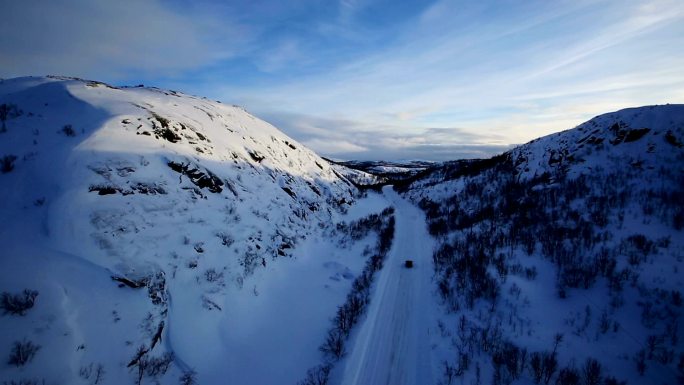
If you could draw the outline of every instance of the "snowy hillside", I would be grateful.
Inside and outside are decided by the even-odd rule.
[[[662,105],[627,109],[599,116],[570,130],[541,138],[511,151],[511,155],[521,176],[526,179],[531,179],[545,173],[561,173],[571,177],[602,167],[608,168],[612,166],[642,170],[652,170],[668,165],[681,164],[684,135],[684,105]]]
[[[452,161],[441,164],[335,163],[324,159],[243,109],[180,93],[144,87],[118,87],[77,79],[49,77],[0,80],[0,354],[7,360],[0,368],[0,382],[7,384],[298,384],[302,385],[373,384],[671,384],[684,382],[683,303],[684,229],[684,105],[634,108],[600,116],[571,130],[544,137],[489,159]]]
[[[334,161],[328,160],[342,170],[339,172],[350,174],[349,179],[353,178],[358,185],[367,187],[392,184],[404,181],[426,171],[436,165],[434,162],[415,161],[402,163],[403,162],[367,161]]]
[[[684,344],[679,336],[684,324],[682,305],[684,254],[684,105],[668,105],[629,109],[602,115],[573,129],[536,140],[490,159],[447,163],[400,189],[424,209],[431,234],[439,240],[433,256],[438,290],[446,315],[439,320],[443,340],[434,353],[442,363],[441,383],[542,383],[571,384],[626,383],[672,384],[684,381]]]
[[[283,375],[272,367],[278,346],[301,343],[300,354],[279,364],[293,384],[302,376],[307,366],[318,360],[318,348],[330,317],[351,286],[349,279],[330,278],[356,274],[364,265],[360,250],[335,253],[320,244],[321,232],[339,220],[355,198],[356,188],[316,154],[240,108],[174,92],[148,88],[115,88],[102,83],[56,77],[50,78],[19,78],[0,82],[0,156],[2,172],[0,176],[0,245],[0,278],[4,309],[32,308],[0,317],[0,354],[41,346],[30,362],[0,367],[0,381],[45,380],[49,383],[123,383],[157,381],[176,383],[182,374],[211,384],[223,377],[239,382],[259,378],[256,355],[266,362],[272,373],[261,373],[266,384]],[[283,328],[269,326],[277,313]],[[307,311],[296,308],[313,303],[321,303]],[[293,360],[302,367],[286,367]]]

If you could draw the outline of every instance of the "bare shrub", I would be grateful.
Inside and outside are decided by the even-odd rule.
[[[556,385],[580,385],[580,372],[576,368],[572,367],[568,367],[561,369],[556,380]]]
[[[222,281],[224,276],[223,272],[220,272],[213,268],[210,268],[205,271],[204,275],[207,282],[213,282]]]
[[[0,171],[3,173],[7,173],[11,172],[14,168],[14,161],[18,158],[14,155],[6,155],[1,158],[0,159]]]
[[[336,359],[340,358],[345,354],[344,347],[345,337],[344,332],[338,329],[333,329],[329,331],[325,341],[320,348],[321,351],[326,354],[331,356]]]
[[[18,367],[24,366],[32,360],[40,349],[40,346],[35,344],[30,341],[24,340],[23,342],[15,341],[14,343],[8,360],[8,364]]]
[[[145,375],[152,378],[157,378],[162,376],[165,374],[174,358],[173,354],[168,352],[158,357],[150,357],[146,355],[142,357],[140,362],[140,366],[144,367]]]
[[[331,364],[325,364],[309,369],[307,372],[306,378],[303,381],[299,382],[299,385],[327,385],[329,380],[329,374],[331,370]]]
[[[38,291],[26,289],[24,289],[22,293],[14,294],[3,292],[0,299],[0,307],[4,312],[4,314],[25,315],[27,311],[33,307],[35,302],[35,299],[38,295]]]
[[[179,379],[179,381],[180,385],[195,385],[197,384],[196,377],[196,373],[193,369],[188,371],[184,372]]]
[[[589,385],[597,385],[602,382],[602,377],[601,373],[602,369],[601,364],[596,360],[592,358],[588,358],[584,366],[583,371],[584,384]]]
[[[76,135],[76,133],[72,126],[73,125],[68,124],[64,126],[63,127],[61,131],[65,136],[70,137],[75,137]]]
[[[167,352],[158,357],[148,356],[149,350],[143,345],[138,348],[135,358],[128,364],[128,368],[137,368],[138,376],[136,380],[136,384],[140,385],[144,376],[155,380],[164,375],[167,371],[174,358],[173,353]]]
[[[89,381],[90,384],[96,385],[102,383],[104,379],[105,372],[104,367],[101,363],[94,365],[94,363],[90,363],[89,365],[81,367],[79,371],[80,377],[84,379]]]

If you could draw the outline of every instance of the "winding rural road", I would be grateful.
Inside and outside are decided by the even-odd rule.
[[[430,355],[430,333],[432,305],[431,286],[433,241],[428,233],[423,212],[418,208],[399,196],[391,187],[385,187],[383,191],[385,195],[395,208],[396,227],[394,241],[383,268],[376,279],[376,284],[366,316],[359,327],[358,332],[350,342],[341,380],[341,385],[398,385],[429,384],[433,383]],[[413,259],[416,265],[411,269],[404,268],[405,259]]]

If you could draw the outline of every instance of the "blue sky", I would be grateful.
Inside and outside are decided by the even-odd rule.
[[[321,154],[342,159],[420,159],[437,160],[488,156],[546,134],[572,127],[600,113],[640,105],[684,102],[684,2],[680,0],[632,1],[559,0],[529,1],[476,1],[294,0],[290,1],[90,0],[0,0],[4,15],[0,28],[0,77],[53,74],[77,76],[121,84],[144,84],[184,91],[243,106]]]

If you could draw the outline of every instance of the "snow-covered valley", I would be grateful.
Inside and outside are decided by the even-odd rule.
[[[677,105],[646,107],[602,115],[574,129],[539,139],[491,159],[427,165],[377,192],[385,176],[329,162],[269,124],[236,107],[180,93],[144,87],[116,88],[102,83],[65,78],[20,78],[1,81],[0,192],[0,290],[3,294],[0,321],[0,354],[9,358],[0,367],[0,380],[8,384],[115,384],[138,383],[185,384],[523,384],[676,383],[684,380],[684,345],[681,341],[684,246],[684,106]]]
[[[372,384],[407,384],[432,383],[433,369],[430,355],[431,331],[435,321],[430,318],[437,306],[436,299],[433,295],[431,280],[433,274],[432,257],[433,245],[425,224],[424,214],[415,206],[403,199],[388,186],[384,192],[395,209],[396,226],[393,245],[384,267],[376,279],[375,292],[367,311],[367,316],[354,338],[343,368],[341,368],[340,383],[347,385]],[[404,267],[404,260],[413,260],[414,266],[411,270]]]

